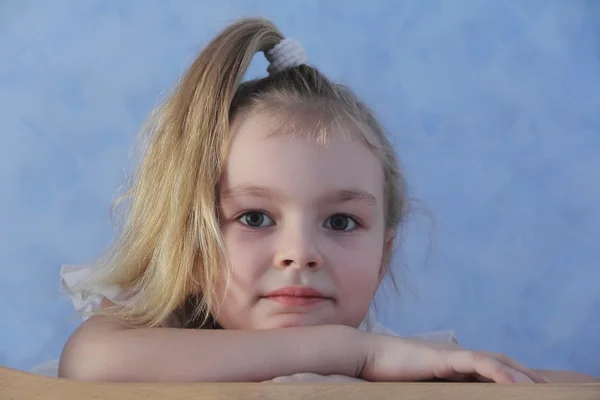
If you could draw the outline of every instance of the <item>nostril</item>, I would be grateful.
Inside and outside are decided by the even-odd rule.
[[[304,268],[313,268],[318,267],[319,263],[315,261],[311,261],[303,264],[298,263],[292,259],[282,259],[280,265],[282,267],[291,267],[289,266],[297,265],[298,267],[302,266]]]

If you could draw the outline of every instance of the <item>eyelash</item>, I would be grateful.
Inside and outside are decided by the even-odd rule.
[[[239,214],[235,217],[235,221],[239,223],[244,227],[254,231],[271,227],[272,225],[264,227],[254,227],[241,221],[241,219],[249,214],[256,213],[261,214],[272,220],[274,223],[274,219],[267,212],[260,210],[249,210]],[[326,221],[327,221],[334,217],[343,217],[349,219],[356,226],[352,229],[347,231],[345,230],[338,230],[330,228],[329,229],[339,233],[350,233],[360,228],[362,228],[362,224],[357,217],[353,216],[349,214],[341,213],[335,213],[328,217]]]

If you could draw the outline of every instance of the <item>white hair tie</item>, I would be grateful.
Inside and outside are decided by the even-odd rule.
[[[271,75],[281,71],[287,68],[294,67],[307,63],[307,56],[305,50],[299,42],[290,38],[285,38],[264,54],[269,64],[267,71]]]

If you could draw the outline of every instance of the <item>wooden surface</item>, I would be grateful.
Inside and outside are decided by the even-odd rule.
[[[243,383],[216,384],[206,383],[178,384],[152,383],[87,383],[40,376],[0,367],[0,400],[71,400],[94,399],[129,400],[157,400],[174,399],[183,400],[222,399],[271,399],[275,400],[300,399],[388,400],[395,399],[410,400],[433,399],[459,400],[466,399],[507,400],[521,399],[534,400],[600,400],[600,384],[549,384],[527,385],[506,385],[471,383],[360,383],[338,384],[307,384]]]

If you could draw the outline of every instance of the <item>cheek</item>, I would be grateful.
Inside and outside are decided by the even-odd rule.
[[[357,294],[360,293],[366,295],[364,296],[374,295],[379,282],[379,268],[372,268],[370,264],[367,265],[368,262],[372,262],[374,260],[364,260],[364,264],[360,260],[354,259],[353,262],[354,265],[346,264],[344,270],[340,275],[340,279],[339,280],[345,292]]]
[[[254,286],[263,274],[264,266],[268,264],[268,253],[264,250],[269,247],[264,245],[264,241],[259,238],[247,233],[246,234],[233,230],[225,231],[223,236],[224,240],[226,256],[231,270],[231,291],[235,288],[245,288]],[[223,273],[223,280],[225,276]]]
[[[335,266],[335,274],[340,286],[345,292],[362,293],[366,296],[374,293],[378,287],[383,244],[376,240],[360,242],[356,242],[351,246],[337,249],[336,254],[332,254],[332,259]]]
[[[344,319],[343,323],[348,325],[357,327],[363,321],[371,306],[379,285],[379,273],[382,251],[371,247],[359,247],[354,249],[350,249],[340,256],[333,269],[334,278],[336,282],[338,299],[340,306],[343,311]]]

